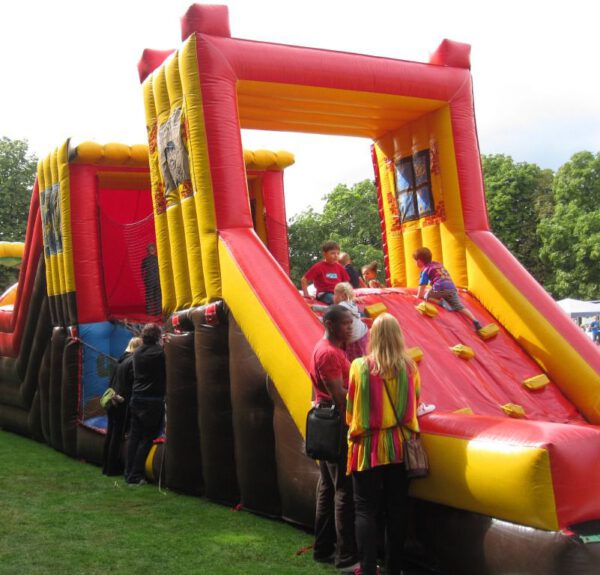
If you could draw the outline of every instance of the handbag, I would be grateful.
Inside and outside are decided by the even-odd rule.
[[[309,410],[306,420],[306,430],[305,449],[306,455],[313,459],[331,462],[338,462],[341,454],[341,433],[342,425],[341,416],[334,403],[316,404]]]
[[[422,478],[427,476],[429,472],[429,466],[427,454],[418,434],[414,433],[408,438],[404,440],[404,460],[407,477],[412,478]]]
[[[115,397],[116,393],[114,389],[112,387],[108,387],[103,394],[100,399],[100,404],[103,409],[108,410],[111,404],[111,400]]]
[[[426,477],[429,473],[429,466],[427,454],[418,433],[414,432],[410,432],[410,436],[404,438],[403,444],[404,452],[404,463],[407,477],[413,479]],[[398,417],[395,406],[385,380],[382,378],[387,396],[392,407],[397,424],[403,436],[405,436],[405,432]]]

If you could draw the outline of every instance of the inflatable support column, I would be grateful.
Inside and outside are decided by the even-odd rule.
[[[170,489],[192,495],[199,495],[203,494],[202,458],[201,454],[199,426],[196,407],[198,402],[196,378],[194,332],[179,334],[169,334],[165,340],[164,348],[166,356],[167,375],[166,388],[166,400],[167,406],[165,454],[165,485]]]

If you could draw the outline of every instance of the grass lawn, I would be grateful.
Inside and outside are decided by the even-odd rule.
[[[104,477],[97,467],[71,459],[45,445],[0,430],[0,575],[121,574],[125,575],[176,574],[274,574],[335,573],[335,568],[314,563],[310,552],[296,555],[297,550],[312,543],[312,536],[287,524],[259,517],[247,512],[232,512],[229,508],[211,503],[206,500],[159,491],[155,485],[130,488],[119,479]]]

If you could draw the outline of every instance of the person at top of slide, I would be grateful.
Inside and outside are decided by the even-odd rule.
[[[321,247],[323,256],[323,260],[316,263],[307,271],[301,279],[302,290],[305,297],[309,297],[308,286],[311,281],[313,282],[317,293],[317,299],[322,302],[328,305],[333,304],[335,287],[339,282],[350,282],[349,275],[343,266],[339,263],[340,247],[337,242],[330,240],[323,243]]]

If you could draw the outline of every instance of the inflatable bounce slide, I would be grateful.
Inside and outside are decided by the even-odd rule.
[[[0,315],[0,426],[40,439],[73,456],[99,461],[105,422],[97,400],[107,384],[111,366],[137,324],[162,318],[167,332],[167,431],[148,456],[147,475],[171,488],[305,525],[312,525],[317,468],[303,453],[304,421],[311,402],[309,357],[323,327],[290,279],[283,187],[284,169],[294,161],[288,152],[243,151],[240,128],[356,136],[371,139],[385,256],[386,288],[358,290],[359,302],[368,309],[386,309],[399,319],[420,366],[423,400],[438,407],[420,421],[431,464],[430,477],[413,482],[411,551],[427,564],[449,574],[596,574],[600,560],[600,357],[596,348],[489,231],[473,108],[469,45],[444,40],[426,64],[231,38],[226,6],[193,5],[182,19],[182,47],[172,51],[145,50],[138,67],[143,89],[149,147],[65,143],[41,162],[32,200],[18,291],[13,309]],[[446,266],[460,288],[463,301],[483,323],[496,325],[498,331],[476,334],[462,316],[441,309],[421,314],[413,297],[419,274],[410,254],[423,244]]]

